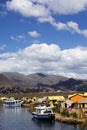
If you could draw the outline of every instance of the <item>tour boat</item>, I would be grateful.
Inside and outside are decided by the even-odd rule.
[[[35,110],[36,111],[32,112],[33,118],[39,119],[42,120],[46,120],[46,119],[50,120],[54,120],[55,118],[55,113],[54,115],[53,111],[51,107],[41,106],[37,106],[36,108],[35,106]]]
[[[24,102],[20,100],[10,99],[8,99],[4,101],[3,106],[8,107],[21,107],[21,104]]]

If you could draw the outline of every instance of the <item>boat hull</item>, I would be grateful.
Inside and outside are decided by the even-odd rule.
[[[15,104],[13,105],[3,104],[4,107],[21,107],[21,104]]]
[[[23,102],[24,101],[19,101],[13,100],[15,101],[10,100],[12,101],[5,101],[3,104],[4,107],[21,107],[21,106]]]
[[[55,114],[37,114],[33,112],[32,111],[33,118],[35,118],[39,120],[54,120],[55,118]]]

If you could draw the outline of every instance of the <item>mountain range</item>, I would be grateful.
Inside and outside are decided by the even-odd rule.
[[[22,73],[12,72],[2,72],[4,73],[0,73],[0,93],[8,94],[9,93],[34,93],[45,92],[49,92],[64,91],[64,92],[67,91],[87,91],[87,80],[81,80],[81,79],[79,80],[58,75],[50,75],[42,73],[37,73],[28,75],[20,74]]]

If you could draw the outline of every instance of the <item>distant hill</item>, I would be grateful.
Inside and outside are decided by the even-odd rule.
[[[32,74],[28,75],[29,81],[32,81],[35,86],[37,85],[35,84],[41,84],[52,85],[58,83],[60,82],[58,81],[64,81],[68,79],[68,78],[62,76],[54,75],[49,75],[41,73],[35,73],[37,74]]]
[[[0,93],[27,93],[44,92],[51,92],[60,90],[63,91],[87,91],[87,81],[85,80],[86,81],[81,80],[77,80],[72,78],[69,79],[69,78],[58,75],[50,75],[42,73],[38,73],[34,74],[26,75],[14,72],[10,73],[12,72],[5,72],[0,74]]]
[[[16,84],[28,84],[32,86],[33,87],[37,86],[39,84],[53,85],[54,84],[59,83],[59,81],[66,81],[68,78],[61,76],[53,75],[49,75],[41,73],[32,74],[28,75],[24,75],[19,73],[9,73],[7,72],[2,74],[5,76],[11,81]]]
[[[5,86],[8,87],[11,87],[13,84],[7,77],[2,74],[0,74],[0,87],[4,86],[3,87]]]
[[[2,74],[0,74],[0,92],[3,93],[3,91],[4,91],[8,89],[13,87],[13,85],[14,87],[13,82],[10,81],[7,77]]]
[[[28,76],[15,72],[6,72],[2,73],[2,74],[15,84],[29,84],[29,83],[28,79],[29,80]]]

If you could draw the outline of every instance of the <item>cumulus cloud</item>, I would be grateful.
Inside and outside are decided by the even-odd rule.
[[[51,2],[49,2],[49,8],[55,13],[68,15],[66,14],[73,14],[83,11],[87,9],[87,0],[72,0],[74,1],[70,0],[51,0]]]
[[[69,14],[73,14],[83,11],[87,9],[87,0],[72,0],[74,1],[70,0],[43,0],[45,1],[41,0],[32,0],[30,1],[35,2],[45,5],[47,5],[48,9],[52,11],[53,13],[58,14],[65,14],[65,15]]]
[[[9,11],[13,11],[18,12],[25,17],[35,17],[40,23],[43,22],[48,22],[53,26],[57,28],[58,30],[62,30],[71,31],[69,32],[80,34],[86,37],[87,37],[87,29],[85,29],[81,30],[78,25],[79,24],[72,21],[67,22],[67,23],[58,22],[57,23],[53,17],[53,15],[63,14],[66,15],[79,13],[79,12],[87,10],[87,0],[72,0],[74,1],[70,0],[11,0],[6,2],[6,6]],[[35,36],[38,34],[33,34],[38,32],[29,32],[31,36]]]
[[[53,74],[63,75],[64,76],[78,78],[87,78],[87,48],[86,48],[79,46],[75,48],[71,49],[63,50],[62,51],[58,45],[54,44],[49,45],[45,43],[41,43],[43,44],[32,44],[32,45],[27,47],[23,49],[21,49],[14,53],[9,52],[7,53],[0,54],[0,72],[6,71],[10,72],[14,72],[14,71],[26,74],[39,72],[43,72]]]
[[[32,31],[27,33],[32,37],[39,37],[41,35],[36,31]]]
[[[74,1],[70,0],[43,0],[45,1],[41,0],[10,0],[12,1],[7,1],[7,3],[6,4],[8,9],[10,10],[14,10],[20,12],[22,15],[27,16],[46,16],[50,14],[50,13],[61,14],[73,14],[83,11],[87,9],[87,0],[72,0]]]
[[[18,12],[22,14],[23,16],[28,17],[32,17],[30,16],[35,17],[47,17],[49,14],[50,13],[48,9],[46,9],[46,7],[38,3],[39,4],[33,4],[35,3],[30,0],[10,0],[12,1],[8,1],[7,0],[6,5],[9,11],[10,10],[15,10],[13,11]]]

